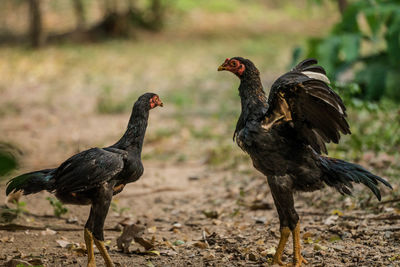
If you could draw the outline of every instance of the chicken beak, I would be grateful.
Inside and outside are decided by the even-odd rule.
[[[161,107],[163,107],[163,102],[160,101],[158,105]]]
[[[225,64],[222,65],[218,67],[218,71],[222,71],[226,70],[226,67],[223,65]]]

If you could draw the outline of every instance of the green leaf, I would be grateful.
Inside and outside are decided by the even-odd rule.
[[[338,36],[330,36],[332,37],[326,39],[318,46],[317,50],[318,58],[320,59],[320,63],[325,69],[327,73],[330,78],[335,78],[336,74],[336,66],[339,65],[339,54],[341,42],[341,38]]]
[[[362,92],[356,95],[367,100],[377,101],[384,97],[388,97],[394,100],[400,101],[400,88],[399,84],[400,70],[400,0],[359,0],[357,1],[349,1],[349,5],[345,11],[340,21],[334,26],[330,35],[324,38],[310,38],[307,43],[307,56],[317,58],[320,65],[324,67],[328,76],[334,84],[341,73],[346,73],[343,77],[348,83],[357,83]],[[353,107],[360,106],[368,108],[370,106],[354,98],[350,93],[344,92],[347,97],[346,103],[352,103]],[[298,48],[293,54],[293,60],[299,55]],[[365,21],[370,30],[363,26]],[[354,77],[354,81],[349,81],[349,77]]]
[[[0,176],[3,176],[7,174],[18,167],[18,163],[16,157],[13,155],[16,155],[18,151],[15,147],[9,144],[4,143],[0,143]]]
[[[10,154],[6,152],[2,151],[0,151],[0,176],[6,175],[6,174],[17,167],[17,163],[15,158]]]
[[[183,245],[185,242],[181,240],[177,240],[173,242],[173,245],[178,246]]]
[[[400,70],[398,69],[393,69],[388,72],[386,82],[386,90],[385,95],[390,98],[390,99],[395,100],[400,102]]]
[[[387,70],[386,66],[378,62],[377,63],[373,63],[366,65],[364,69],[357,73],[356,78],[357,82],[364,86],[365,95],[366,99],[371,100],[379,100],[385,92],[386,84],[386,79],[388,70]]]
[[[342,19],[340,23],[336,24],[333,29],[333,33],[336,34],[345,32],[352,33],[356,33],[360,32],[360,30],[357,19],[358,15],[359,14],[361,9],[367,5],[368,4],[363,2],[365,1],[360,1],[353,3],[348,5],[348,6],[345,10],[344,14],[342,15]]]
[[[369,27],[374,38],[376,36],[383,22],[381,18],[378,13],[376,8],[370,8],[366,10],[365,9],[364,14],[366,19]]]
[[[307,48],[308,54],[307,52],[307,57],[312,58],[319,58],[318,52],[318,48],[322,42],[324,40],[321,38],[311,38],[307,40]],[[296,61],[295,65],[299,62],[297,61]],[[294,55],[296,55],[295,52]]]
[[[388,52],[390,55],[389,59],[391,63],[395,66],[400,66],[400,10],[397,14],[393,15],[393,17],[388,25],[388,28],[386,36],[387,44],[387,48]]]
[[[355,61],[359,56],[359,52],[360,46],[361,35],[357,34],[346,34],[341,36],[341,50],[343,53],[344,59],[342,60],[349,62]]]
[[[329,242],[334,243],[332,242],[340,241],[341,241],[341,240],[340,236],[336,235],[332,235],[329,239]]]

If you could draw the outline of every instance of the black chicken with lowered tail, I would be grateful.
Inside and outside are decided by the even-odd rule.
[[[349,126],[346,120],[346,109],[340,97],[328,86],[329,82],[324,69],[317,65],[316,59],[307,59],[303,61],[290,71],[277,79],[273,84],[268,99],[265,95],[258,70],[250,60],[239,57],[227,58],[217,71],[227,70],[238,76],[241,82],[239,88],[242,110],[233,136],[240,148],[249,154],[256,169],[266,175],[279,216],[281,237],[273,260],[274,264],[283,265],[281,257],[290,234],[293,233],[293,266],[297,267],[308,262],[301,256],[299,217],[294,207],[293,192],[298,191],[313,191],[323,188],[324,184],[334,187],[342,194],[351,194],[352,182],[366,184],[380,201],[381,197],[377,184],[380,182],[391,188],[390,184],[383,179],[369,172],[359,165],[321,155],[327,152],[325,144],[331,142],[338,143],[341,133],[350,134]]]
[[[133,108],[126,132],[118,142],[111,146],[104,148],[93,148],[76,154],[54,169],[47,169],[24,174],[10,180],[6,191],[7,195],[14,191],[21,191],[25,194],[31,194],[46,190],[55,194],[58,199],[67,204],[91,205],[90,214],[84,229],[84,237],[88,254],[88,267],[95,267],[95,260],[93,246],[93,242],[97,247],[105,261],[107,267],[114,266],[112,261],[104,245],[103,227],[113,195],[120,193],[126,184],[134,182],[140,178],[144,170],[141,160],[141,154],[144,137],[146,131],[150,109],[163,105],[157,94],[147,93],[139,97]]]

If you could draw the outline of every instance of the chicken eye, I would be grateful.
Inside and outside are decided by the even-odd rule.
[[[232,67],[236,67],[237,63],[234,61],[232,61],[231,64]]]

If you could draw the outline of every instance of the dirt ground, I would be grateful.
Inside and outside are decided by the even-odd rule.
[[[265,180],[257,174],[250,180],[241,178],[241,175],[227,171],[211,171],[204,165],[193,163],[171,166],[167,164],[153,164],[147,161],[145,174],[137,183],[128,185],[122,193],[116,197],[118,207],[130,208],[121,215],[117,209],[111,210],[106,221],[105,239],[110,249],[110,254],[117,266],[269,266],[279,237],[279,222]],[[312,266],[399,266],[399,251],[400,233],[399,214],[388,204],[379,206],[373,198],[369,200],[374,203],[366,210],[361,209],[354,198],[346,198],[335,203],[331,200],[339,200],[333,190],[327,190],[297,197],[296,207],[301,216],[303,247],[303,254]],[[88,212],[88,207],[67,206],[70,211],[61,218],[54,217],[52,209],[45,198],[49,193],[40,193],[24,199],[29,205],[29,213],[14,222],[21,225],[37,227],[41,230],[0,231],[0,263],[4,264],[13,258],[27,260],[35,260],[45,266],[85,266],[86,258],[83,252],[83,228]],[[136,244],[131,245],[129,254],[121,253],[116,246],[116,239],[120,234],[118,223],[124,220],[128,216],[135,222],[147,227],[143,237],[148,240],[154,239],[155,247],[152,252],[145,252],[144,248]],[[291,244],[286,249],[285,257],[288,262],[291,258]],[[60,246],[57,240],[63,240],[76,245]],[[103,266],[103,260],[98,252],[96,258],[98,266]],[[334,206],[342,211],[333,211]],[[337,212],[340,216],[332,215]]]

